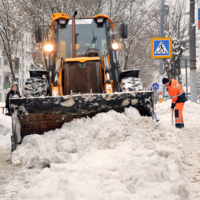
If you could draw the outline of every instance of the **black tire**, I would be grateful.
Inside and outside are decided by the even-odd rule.
[[[129,92],[137,90],[138,91],[143,91],[143,89],[142,82],[140,78],[130,77],[126,77],[122,79],[121,82],[120,87],[122,92]]]
[[[23,92],[23,95],[28,97],[42,97],[47,96],[48,82],[45,78],[36,77],[32,77],[26,80]]]

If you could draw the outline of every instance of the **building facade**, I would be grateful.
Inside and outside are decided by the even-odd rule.
[[[26,79],[29,78],[29,72],[28,70],[32,68],[32,55],[31,51],[32,45],[31,34],[27,32],[28,33],[20,33],[18,36],[17,42],[14,40],[17,44],[17,50],[15,54],[15,61],[13,64],[13,68],[15,75],[16,81],[17,81],[20,93],[22,96],[22,90]],[[11,72],[8,60],[6,55],[3,50],[4,49],[0,49],[0,102],[5,102],[7,94],[10,90],[11,85],[12,83],[12,79]]]

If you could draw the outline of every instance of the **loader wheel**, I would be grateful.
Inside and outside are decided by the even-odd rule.
[[[130,77],[126,77],[122,79],[121,82],[120,87],[122,92],[128,92],[137,90],[138,91],[142,91],[143,89],[142,82],[140,78]]]
[[[47,96],[48,82],[45,78],[36,77],[32,77],[26,80],[23,92],[23,95],[28,97],[42,97]]]

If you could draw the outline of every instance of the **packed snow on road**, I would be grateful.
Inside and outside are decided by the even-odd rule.
[[[198,125],[200,114],[200,105],[188,101],[185,105],[183,115],[184,115],[185,125],[185,129],[177,129],[172,125],[171,118],[171,101],[156,105],[156,112],[161,122],[156,123],[151,117],[141,117],[137,110],[131,107],[126,109],[124,113],[118,113],[114,111],[110,111],[107,113],[101,113],[92,118],[88,118],[76,119],[69,123],[65,123],[62,128],[47,132],[42,135],[33,134],[25,137],[22,143],[12,155],[13,168],[20,166],[26,166],[28,170],[33,169],[39,169],[42,171],[32,179],[28,187],[21,186],[17,190],[14,199],[21,200],[58,200],[88,200],[92,199],[101,200],[150,200],[154,199],[167,200],[185,200],[191,199],[192,191],[186,168],[183,163],[183,151],[185,147],[181,139],[181,135],[183,135]],[[10,144],[10,136],[11,132],[7,119],[4,115],[0,115],[1,123],[1,135],[0,133],[1,144],[0,149],[7,149]],[[200,168],[200,162],[195,167],[194,171]],[[190,155],[185,154],[185,159]],[[194,137],[198,134],[194,131]]]

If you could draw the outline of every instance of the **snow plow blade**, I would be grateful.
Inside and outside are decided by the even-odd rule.
[[[101,112],[106,112],[110,110],[114,110],[118,112],[123,112],[124,108],[132,106],[138,109],[141,115],[152,116],[153,100],[153,92],[131,92],[127,93],[98,94],[71,95],[55,97],[35,97],[15,99],[10,99],[10,104],[12,116],[13,134],[18,136],[18,144],[24,136],[31,134],[41,134],[48,131],[53,130],[57,128],[61,128],[65,122],[69,122],[76,118],[80,118],[88,116],[91,117]]]

